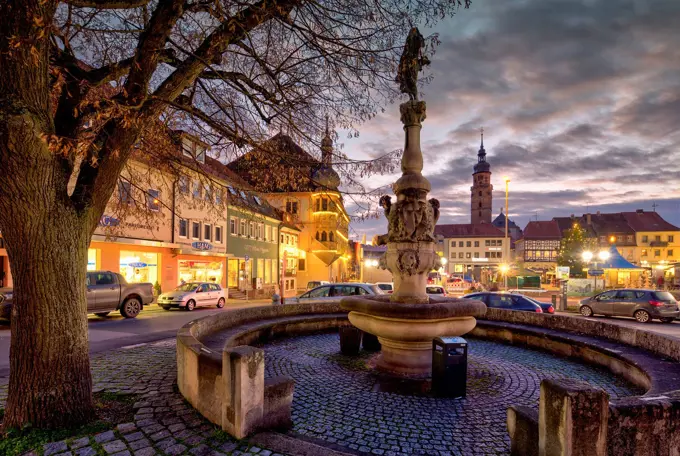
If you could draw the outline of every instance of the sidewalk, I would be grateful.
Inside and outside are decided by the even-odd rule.
[[[175,339],[170,339],[134,347],[117,349],[93,355],[90,359],[95,393],[109,393],[109,397],[124,397],[133,404],[134,418],[130,421],[119,423],[97,433],[80,435],[76,434],[54,442],[41,442],[41,448],[32,448],[31,456],[38,456],[42,450],[44,456],[93,456],[100,455],[123,456],[181,455],[202,456],[217,456],[254,454],[269,456],[284,456],[249,443],[247,439],[237,441],[206,420],[187,403],[177,391],[176,382]],[[5,383],[0,385],[0,408],[4,407],[7,394],[7,379],[2,379]]]

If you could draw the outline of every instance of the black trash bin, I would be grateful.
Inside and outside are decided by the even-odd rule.
[[[438,337],[433,340],[432,367],[432,390],[434,394],[444,397],[466,397],[467,365],[467,341],[460,337]]]
[[[362,331],[352,326],[347,326],[339,328],[341,353],[345,355],[354,356],[358,355],[361,347],[362,335]]]

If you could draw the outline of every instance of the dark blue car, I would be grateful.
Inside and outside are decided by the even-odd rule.
[[[466,295],[462,298],[479,300],[483,302],[490,308],[495,308],[540,313],[544,313],[541,305],[521,295],[497,292],[480,292]]]

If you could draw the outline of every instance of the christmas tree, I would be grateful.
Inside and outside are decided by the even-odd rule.
[[[557,263],[560,266],[566,266],[570,267],[570,277],[586,277],[586,273],[582,270],[587,269],[588,265],[583,259],[582,255],[584,251],[595,249],[596,244],[594,239],[587,237],[587,233],[578,223],[574,223],[572,227],[565,231],[558,250]]]

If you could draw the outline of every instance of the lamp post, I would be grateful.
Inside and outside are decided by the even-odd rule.
[[[595,255],[589,251],[585,251],[581,253],[583,259],[586,263],[590,264]],[[609,259],[610,255],[609,251],[606,250],[602,250],[598,253],[597,257],[603,262]],[[596,291],[597,280],[596,276],[593,276],[594,280],[594,287],[593,291]],[[595,261],[594,264],[596,270],[598,266],[598,261]],[[604,285],[604,278],[603,283]]]
[[[504,246],[504,252],[503,252],[506,263],[509,262],[509,253],[510,251],[508,239],[508,231],[509,211],[509,184],[510,180],[507,176],[503,178],[505,183],[505,223]],[[507,278],[505,285],[507,290]]]
[[[501,264],[499,268],[504,277],[504,285],[506,292],[508,287],[507,284],[507,273],[509,270],[509,268],[507,264]]]

